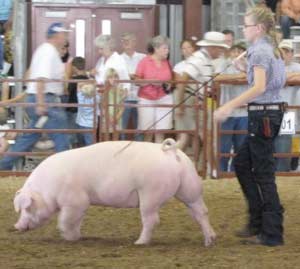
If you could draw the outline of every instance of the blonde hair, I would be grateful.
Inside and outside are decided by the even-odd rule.
[[[118,78],[119,78],[119,76],[117,72],[114,68],[111,68],[107,69],[107,70],[105,74],[105,80],[106,80],[113,77]]]
[[[280,58],[281,56],[280,50],[278,48],[278,44],[275,26],[275,17],[270,8],[269,8],[265,6],[257,5],[247,10],[245,16],[249,16],[252,18],[254,23],[258,24],[262,24],[266,32],[267,36],[269,36],[274,47],[274,53],[277,58]]]

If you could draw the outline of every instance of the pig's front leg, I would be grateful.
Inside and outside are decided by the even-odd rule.
[[[208,211],[206,206],[202,198],[200,198],[195,202],[191,203],[187,203],[188,208],[190,213],[195,220],[199,223],[202,229],[204,236],[205,240],[204,241],[205,246],[209,246],[213,244],[216,238],[216,235],[212,227],[209,222],[208,215]]]
[[[85,213],[86,209],[87,208],[81,208],[69,206],[66,206],[61,208],[61,210],[59,214],[58,223],[58,227],[61,232],[62,235],[66,240],[71,241],[75,241],[79,239],[80,239],[81,235],[80,230],[81,222]]]

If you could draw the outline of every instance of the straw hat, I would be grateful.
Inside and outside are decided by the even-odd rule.
[[[224,33],[211,31],[212,32],[207,32],[204,34],[204,38],[196,43],[196,45],[203,47],[212,46],[222,47],[227,49],[231,48],[225,42],[225,35],[223,34]]]

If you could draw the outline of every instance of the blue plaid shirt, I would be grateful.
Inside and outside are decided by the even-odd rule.
[[[13,0],[0,0],[0,21],[4,22],[8,20],[10,16],[13,4]]]
[[[274,54],[273,47],[266,36],[260,39],[254,43],[249,47],[247,55],[248,65],[247,76],[248,84],[252,87],[254,83],[254,67],[259,66],[263,68],[266,72],[266,88],[264,93],[250,102],[261,103],[268,103],[281,102],[280,91],[284,87],[286,79],[285,66],[284,62],[281,58],[277,59]]]

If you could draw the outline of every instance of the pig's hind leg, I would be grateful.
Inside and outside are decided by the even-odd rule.
[[[211,225],[210,224],[208,216],[208,210],[202,198],[199,198],[198,200],[192,203],[188,203],[187,206],[190,214],[200,225],[202,229],[204,236],[204,244],[205,246],[209,246],[213,244],[216,238],[216,235]]]
[[[177,198],[185,204],[188,208],[190,214],[198,223],[201,227],[203,232],[204,238],[204,244],[205,246],[209,246],[213,244],[216,238],[216,235],[211,225],[210,224],[208,216],[208,210],[203,200],[201,191],[196,189],[198,189],[199,188],[195,188],[194,190],[193,188],[193,193],[189,195],[189,192],[180,192],[176,194],[176,198]]]

